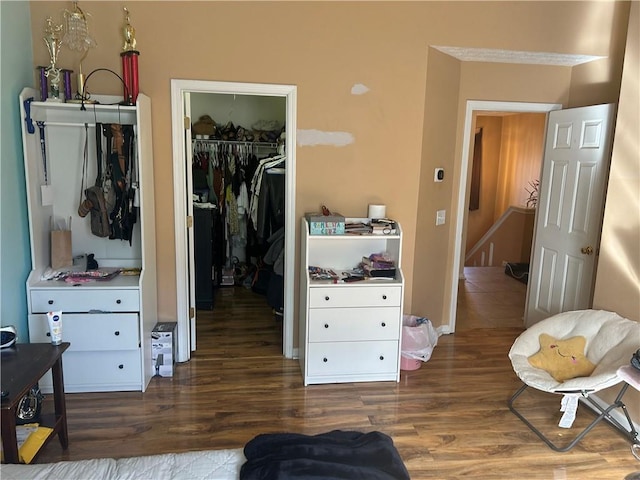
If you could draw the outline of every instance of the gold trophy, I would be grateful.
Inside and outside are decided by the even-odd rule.
[[[60,89],[61,69],[56,66],[56,64],[62,44],[61,36],[64,25],[55,25],[51,17],[47,17],[46,22],[44,40],[50,56],[50,65],[45,68],[44,75],[50,79],[50,86],[46,101],[59,102],[63,101],[60,95]]]

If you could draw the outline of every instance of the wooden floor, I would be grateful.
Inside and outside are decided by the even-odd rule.
[[[631,456],[628,442],[608,425],[599,425],[571,453],[555,453],[534,436],[507,408],[507,400],[519,386],[506,354],[521,329],[525,286],[493,269],[482,272],[473,269],[466,272],[467,280],[462,282],[457,333],[440,337],[431,359],[418,370],[401,373],[401,382],[349,383],[303,387],[298,362],[281,357],[281,327],[266,306],[265,300],[240,287],[219,290],[216,309],[198,316],[198,348],[190,362],[178,365],[174,378],[153,378],[146,392],[78,394],[67,394],[70,446],[64,453],[57,442],[49,444],[38,459],[38,463],[99,457],[121,457],[205,449],[240,448],[256,434],[274,432],[316,434],[334,429],[384,432],[392,437],[413,479],[484,479],[620,480],[640,469],[640,463]],[[559,397],[550,395],[522,395],[522,408],[558,439],[569,438],[572,432],[557,429]],[[581,407],[576,425],[582,425],[593,416]],[[480,272],[489,276],[483,281]]]

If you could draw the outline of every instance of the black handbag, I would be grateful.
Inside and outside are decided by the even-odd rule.
[[[632,356],[630,362],[632,366],[639,370],[640,370],[640,349],[638,349]]]
[[[42,406],[43,396],[37,383],[29,390],[27,394],[22,397],[16,410],[16,425],[22,425],[32,423],[36,423],[40,421],[40,417]]]

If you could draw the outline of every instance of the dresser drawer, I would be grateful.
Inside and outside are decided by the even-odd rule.
[[[127,350],[119,352],[65,352],[62,358],[64,373],[64,384],[66,392],[78,392],[87,391],[91,392],[121,390],[141,390],[141,382],[140,350]]]
[[[139,350],[121,352],[117,351],[109,352],[75,352],[67,350],[62,356],[65,391],[66,393],[111,391],[124,391],[141,390],[141,363]],[[52,389],[51,375],[49,371],[38,383],[45,393],[50,393]]]
[[[351,307],[399,306],[401,305],[401,287],[396,285],[383,285],[372,287],[360,287],[348,285],[343,287],[322,287],[309,289],[309,308]]]
[[[31,290],[31,313],[45,313],[50,311],[77,312],[102,311],[107,312],[139,312],[139,291],[135,289],[86,289],[78,288]]]
[[[64,342],[70,342],[69,351],[135,350],[139,349],[139,331],[138,314],[121,313],[117,314],[62,314],[62,337]],[[51,341],[47,318],[44,314],[29,315],[29,334],[31,343],[47,343]]]
[[[399,340],[400,307],[379,307],[377,308],[317,308],[309,310],[309,342],[373,340]]]
[[[307,361],[307,375],[312,376],[347,375],[389,373],[397,372],[398,365],[398,341],[378,341],[374,342],[340,342],[312,343],[308,344]]]

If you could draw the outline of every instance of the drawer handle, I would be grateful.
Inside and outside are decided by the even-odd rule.
[[[55,304],[54,303],[54,300],[48,300],[48,304],[51,305]]]
[[[384,295],[383,293],[382,298],[384,300],[388,299],[387,298],[387,295]]]
[[[386,327],[386,323],[384,322],[382,322],[381,325],[382,327]]]
[[[324,361],[325,363],[329,361],[328,360],[325,356],[323,359],[323,363]]]
[[[115,331],[114,334],[115,336],[119,336],[120,334],[120,332],[119,331]]]
[[[121,304],[122,303],[121,299],[117,299],[116,302],[117,304]]]
[[[384,360],[384,356],[381,355],[379,358],[382,362]]]
[[[123,369],[124,367],[123,363],[122,365],[121,363],[118,367],[119,369]]]
[[[324,328],[328,329],[329,327],[329,325],[328,324],[324,324]]]
[[[325,301],[329,301],[330,299],[330,297],[328,296],[326,296],[324,297]]]

